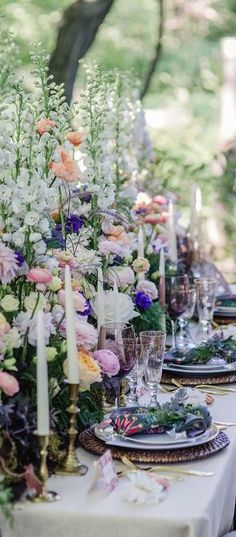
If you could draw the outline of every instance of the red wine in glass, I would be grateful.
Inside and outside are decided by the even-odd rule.
[[[170,318],[172,322],[173,342],[171,352],[176,351],[176,321],[186,310],[188,305],[188,301],[189,281],[187,275],[178,275],[174,276],[166,277],[166,302],[167,308]]]

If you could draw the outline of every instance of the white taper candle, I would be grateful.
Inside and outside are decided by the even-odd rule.
[[[65,271],[65,305],[66,327],[67,348],[68,368],[68,382],[72,384],[79,384],[79,369],[77,357],[78,352],[77,347],[76,339],[75,320],[75,310],[74,306],[72,289],[70,268],[66,264]]]
[[[45,344],[44,329],[44,325],[43,312],[39,311],[37,315],[37,434],[42,435],[48,435],[50,430],[49,423],[49,407],[48,384],[48,372],[46,354]]]
[[[178,257],[177,256],[177,243],[176,232],[175,213],[174,202],[171,200],[169,202],[169,257],[173,264],[177,264]]]
[[[97,294],[97,325],[98,335],[102,325],[105,321],[104,300],[103,279],[103,273],[101,267],[99,267],[98,270]]]

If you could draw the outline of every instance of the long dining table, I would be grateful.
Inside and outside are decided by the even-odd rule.
[[[192,470],[212,472],[214,475],[210,477],[186,476],[181,480],[171,482],[165,499],[158,504],[152,505],[139,505],[125,501],[123,495],[127,478],[121,477],[116,489],[109,493],[102,486],[89,491],[93,471],[93,463],[98,457],[89,453],[84,448],[79,448],[79,459],[90,467],[85,477],[69,476],[71,477],[53,476],[48,480],[47,488],[58,492],[61,498],[59,502],[37,504],[25,501],[16,504],[13,511],[14,523],[12,527],[1,515],[1,537],[94,537],[98,535],[102,537],[168,537],[223,537],[230,529],[234,514],[236,491],[236,426],[231,426],[225,431],[230,440],[229,446],[217,453],[203,460],[188,463],[173,465],[173,469],[177,467]],[[230,385],[235,388],[235,393],[215,396],[215,400],[210,409],[214,421],[236,422],[236,385]],[[162,399],[170,397],[163,394]]]

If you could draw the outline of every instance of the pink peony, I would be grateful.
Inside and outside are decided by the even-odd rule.
[[[27,281],[40,284],[49,284],[51,283],[53,278],[50,272],[46,269],[38,267],[32,269],[27,273],[26,277]]]
[[[98,350],[94,352],[93,357],[98,363],[101,368],[102,372],[106,375],[110,377],[117,375],[120,369],[120,366],[119,361],[116,355],[111,351],[106,349],[101,349],[103,350]]]
[[[104,239],[99,242],[99,253],[104,255],[109,254],[120,255],[118,256],[123,255],[123,247],[116,242],[112,242],[114,241]]]
[[[130,267],[113,266],[108,269],[106,277],[106,281],[111,285],[113,285],[114,281],[116,282],[118,287],[120,287],[133,284],[135,279],[135,276],[133,271],[131,267]]]
[[[12,396],[19,392],[19,384],[15,377],[5,372],[1,371],[0,372],[0,389],[2,389],[5,394],[9,396]]]
[[[80,320],[76,320],[76,339],[78,347],[81,348],[88,350],[93,349],[97,343],[98,336],[97,334],[97,330],[90,324],[86,322],[84,322]]]
[[[137,291],[141,291],[145,294],[147,295],[153,300],[157,299],[158,295],[158,292],[156,287],[154,283],[147,280],[142,280],[144,281],[140,281],[137,286]]]
[[[164,213],[164,212],[162,213],[157,213],[159,214],[153,213],[149,214],[144,217],[144,222],[147,223],[155,225],[156,224],[162,224],[166,222],[168,218],[168,213]]]
[[[87,302],[83,295],[79,292],[77,291],[73,291],[73,301],[75,310],[80,312],[83,313],[87,307]],[[58,301],[61,306],[65,307],[65,291],[64,289],[60,289],[58,293]]]
[[[7,284],[10,283],[15,276],[18,268],[17,261],[14,251],[7,247],[2,243],[0,243],[0,280],[3,284]]]

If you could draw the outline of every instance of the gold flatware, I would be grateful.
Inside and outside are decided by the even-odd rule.
[[[212,472],[197,471],[184,469],[180,468],[176,468],[171,466],[154,466],[150,467],[142,468],[138,466],[128,459],[128,457],[124,456],[121,459],[124,464],[134,471],[140,470],[144,470],[150,472],[164,473],[166,472],[174,474],[187,475],[192,476],[205,477],[209,477],[214,475],[214,473]]]
[[[214,475],[214,473],[212,472],[199,471],[189,470],[182,468],[178,468],[166,466],[155,466],[157,467],[153,467],[151,471],[156,472],[154,471],[160,472],[158,471],[176,473],[184,475],[194,476],[201,477],[210,477]]]
[[[181,383],[176,380],[177,379],[172,378],[171,380],[172,384],[173,384],[179,388],[181,388],[181,389],[185,387],[181,384]]]
[[[201,389],[209,389],[222,392],[229,393],[236,393],[236,388],[230,388],[219,385],[214,385],[202,384],[198,384],[196,387],[196,388]]]

